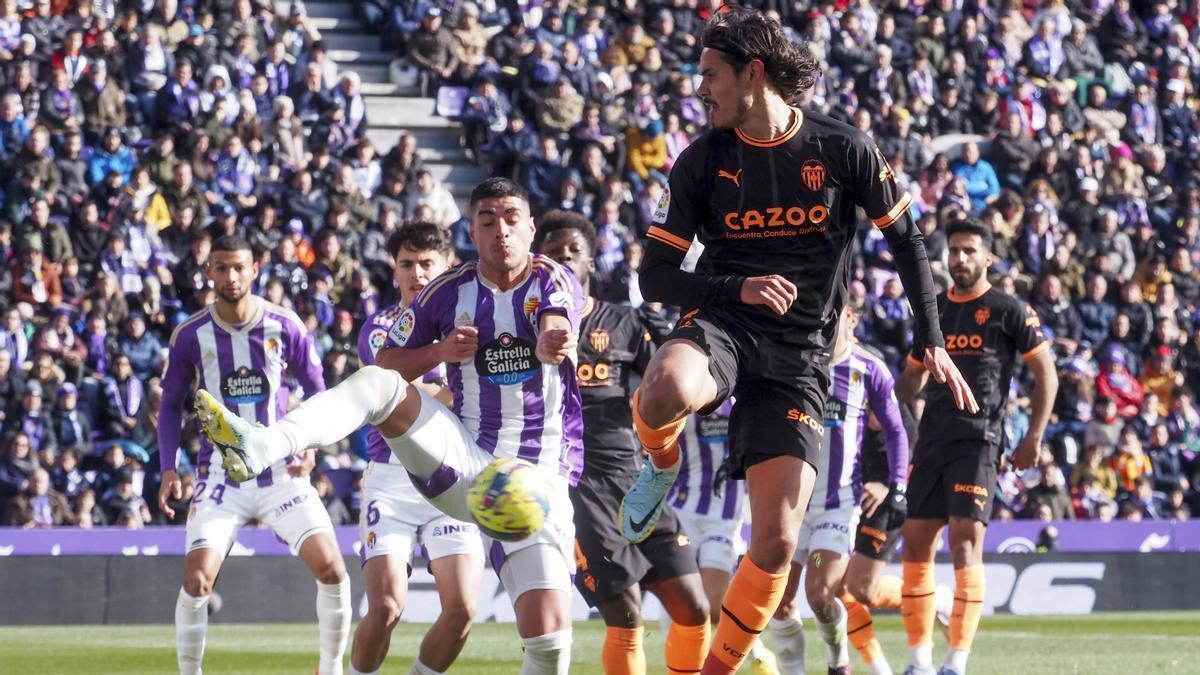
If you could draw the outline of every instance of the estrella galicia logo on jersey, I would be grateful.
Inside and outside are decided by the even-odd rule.
[[[394,343],[401,347],[405,346],[412,333],[415,326],[415,315],[411,308],[403,312],[393,325],[388,335]]]
[[[980,327],[986,324],[990,317],[990,308],[985,306],[976,310],[974,317],[976,322]]]
[[[652,217],[652,223],[660,225],[666,222],[670,201],[670,187],[665,187]]]
[[[598,328],[591,331],[588,336],[589,343],[596,352],[601,353],[605,352],[609,348],[611,340],[609,332],[606,329]]]
[[[811,159],[803,163],[801,169],[801,176],[804,183],[809,190],[816,192],[823,188],[826,177],[826,168],[819,160]]]
[[[475,357],[475,367],[481,379],[492,384],[503,385],[511,385],[520,383],[530,379],[539,371],[539,365],[535,356],[535,343],[502,332],[500,336],[480,348]]]
[[[844,425],[847,414],[847,406],[845,402],[831,395],[826,401],[824,421],[825,427],[832,428],[840,427]]]
[[[223,378],[220,389],[224,399],[231,405],[255,404],[267,399],[269,395],[269,383],[265,374],[259,371],[242,366],[232,373]]]
[[[368,345],[373,355],[377,355],[387,341],[387,332],[380,328],[373,328],[368,337]]]

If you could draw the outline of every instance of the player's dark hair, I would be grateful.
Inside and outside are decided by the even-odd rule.
[[[945,227],[945,234],[948,241],[955,234],[979,235],[984,245],[985,250],[990,251],[992,247],[994,236],[991,228],[975,218],[964,218],[950,221]]]
[[[253,254],[253,249],[247,240],[243,237],[239,235],[222,235],[213,242],[211,248],[211,253],[226,252],[236,252],[244,250]]]
[[[448,231],[434,223],[423,221],[405,225],[396,230],[389,238],[387,242],[387,249],[390,257],[394,258],[404,247],[416,251],[434,250],[448,257],[452,249],[450,236]]]
[[[517,197],[529,204],[529,195],[526,189],[516,182],[510,179],[502,177],[490,177],[477,185],[470,194],[469,205],[473,208],[476,204],[484,199],[492,198]]]
[[[710,19],[703,29],[700,38],[702,47],[719,51],[727,62],[739,73],[752,61],[757,60],[763,63],[767,81],[789,102],[813,86],[821,70],[818,62],[806,46],[793,44],[788,40],[779,23],[757,10],[727,4]]]
[[[543,214],[538,220],[533,246],[534,251],[540,251],[546,240],[552,233],[568,230],[574,230],[580,233],[588,247],[590,255],[595,256],[597,247],[596,227],[585,217],[580,214],[563,210],[556,209]]]

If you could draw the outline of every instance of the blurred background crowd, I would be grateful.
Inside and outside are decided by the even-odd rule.
[[[304,3],[240,0],[0,0],[0,299],[0,518],[5,525],[141,525],[168,522],[157,510],[159,381],[172,328],[214,297],[202,270],[214,237],[237,232],[249,238],[262,267],[254,292],[295,310],[317,335],[328,387],[357,369],[356,330],[369,315],[395,300],[385,242],[398,225],[425,219],[452,230],[459,259],[473,258],[461,202],[426,167],[415,135],[378,149],[365,136],[370,122],[354,63],[334,63]],[[927,0],[747,1],[771,13],[821,60],[823,77],[796,105],[844,120],[875,139],[913,202],[940,283],[948,285],[942,224],[968,213],[996,231],[992,283],[1032,304],[1053,344],[1062,382],[1040,467],[1024,472],[1003,469],[997,519],[1187,519],[1200,503],[1193,481],[1200,468],[1200,354],[1192,337],[1200,314],[1200,126],[1195,106],[1200,73],[1200,0]],[[459,122],[469,158],[492,174],[515,177],[531,191],[535,213],[560,208],[585,214],[598,228],[596,292],[605,300],[640,305],[637,278],[644,236],[675,159],[704,128],[707,113],[695,93],[699,30],[718,2],[355,0],[355,15],[376,42],[363,47],[392,53],[391,74]],[[910,346],[913,318],[882,236],[864,221],[856,247],[851,296],[865,311],[859,337],[899,369]],[[312,477],[338,523],[356,519],[363,443],[356,439],[322,452]],[[1006,426],[1012,447],[1027,428],[1028,383],[1017,380]],[[184,443],[194,458],[197,434],[190,423]]]

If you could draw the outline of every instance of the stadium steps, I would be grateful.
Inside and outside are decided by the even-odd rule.
[[[382,47],[379,36],[366,32],[354,16],[352,3],[327,1],[307,2],[308,13],[321,33],[331,58],[345,71],[353,70],[360,75],[369,124],[367,134],[381,155],[391,149],[406,132],[416,137],[420,154],[433,175],[443,181],[460,202],[464,202],[471,188],[488,175],[486,170],[469,161],[461,145],[461,130],[457,123],[435,115],[433,99],[420,98],[414,90],[400,88],[390,82],[389,66],[394,57],[392,52]],[[276,12],[285,16],[290,7],[290,0],[276,0]]]

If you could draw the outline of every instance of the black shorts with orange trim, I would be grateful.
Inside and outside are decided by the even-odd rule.
[[[897,547],[901,529],[900,524],[890,528],[881,509],[877,509],[874,517],[868,518],[864,515],[858,526],[855,538],[854,549],[855,553],[863,555],[873,560],[890,561]]]
[[[584,476],[569,493],[573,505],[576,534],[575,556],[576,560],[575,585],[590,606],[596,607],[617,597],[637,583],[646,585],[699,572],[695,552],[670,506],[665,507],[658,524],[648,538],[639,544],[632,544],[623,536],[617,515],[621,501],[636,480],[637,473],[626,472]]]
[[[907,488],[908,518],[947,520],[951,517],[972,518],[987,524],[992,513],[996,490],[999,453],[999,447],[983,439],[962,439],[950,441],[927,441],[919,440],[914,450],[912,470]]]
[[[828,355],[783,344],[768,336],[757,334],[715,311],[705,308],[684,315],[668,338],[689,340],[702,349],[709,359],[709,371],[718,387],[717,398],[697,412],[708,415],[730,396],[735,398],[730,419],[730,478],[743,479],[749,467],[777,456],[794,456],[816,466],[824,432],[824,407],[829,385]]]

